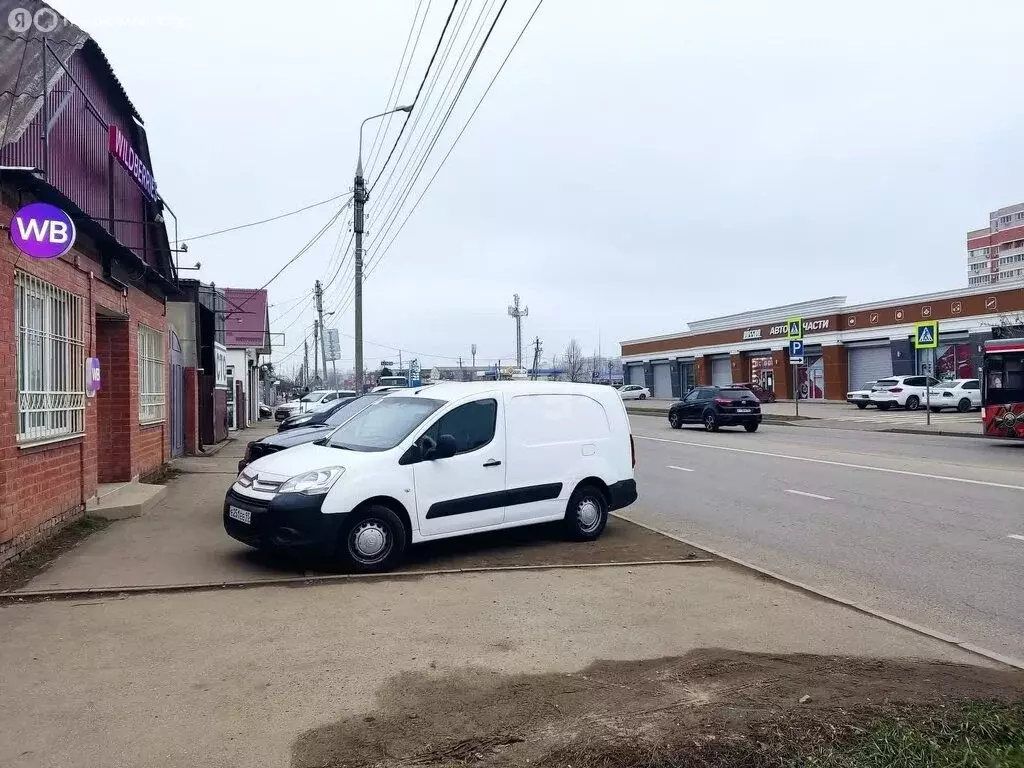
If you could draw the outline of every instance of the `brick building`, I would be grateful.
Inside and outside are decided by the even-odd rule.
[[[931,373],[941,378],[978,377],[981,365],[983,342],[993,337],[993,330],[1007,323],[1019,324],[1024,316],[1024,287],[992,287],[984,291],[957,290],[850,306],[841,296],[692,322],[684,332],[621,342],[626,382],[648,386],[656,398],[679,398],[693,386],[754,381],[775,392],[781,399],[794,397],[793,370],[788,358],[787,319],[802,319],[806,362],[795,370],[801,399],[844,400],[847,390],[862,387],[865,382],[889,376]],[[938,320],[939,346],[937,350],[915,350],[912,341],[915,322]]]
[[[9,232],[0,237],[0,445],[0,566],[12,559],[47,532],[78,515],[103,484],[128,482],[155,473],[169,457],[171,445],[168,326],[164,299],[175,289],[175,270],[163,216],[169,211],[156,191],[143,123],[97,44],[79,28],[63,23],[46,41],[35,27],[4,45],[0,59],[0,224]],[[24,219],[15,215],[28,203],[45,202],[58,208],[73,222],[78,233],[66,254],[51,258],[35,258],[14,242],[13,226],[24,232]],[[88,385],[87,364],[99,362],[100,389]],[[15,3],[1,0],[0,18],[7,18]],[[15,4],[36,11],[42,4],[22,0]]]

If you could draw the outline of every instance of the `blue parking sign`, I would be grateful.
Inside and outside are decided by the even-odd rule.
[[[803,363],[804,353],[804,344],[803,340],[798,339],[794,339],[789,341],[789,353],[790,363],[794,365],[798,365]]]

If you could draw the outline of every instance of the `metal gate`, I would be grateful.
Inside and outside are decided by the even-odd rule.
[[[642,386],[645,386],[644,372],[644,368],[642,364],[640,365],[632,365],[628,367],[628,379],[626,383]]]
[[[889,344],[879,346],[859,348],[855,347],[848,348],[848,385],[851,390],[857,390],[863,388],[866,383],[875,381],[892,376],[892,361]]]
[[[711,382],[714,386],[726,386],[732,383],[731,359],[727,356],[720,358],[713,358],[711,362],[712,363]]]
[[[185,410],[184,405],[184,373],[183,356],[179,338],[173,329],[169,329],[168,335],[169,361],[169,394],[170,449],[172,458],[183,455],[185,442],[184,431]]]
[[[654,382],[653,397],[661,399],[672,399],[671,370],[670,362],[663,363],[657,363],[653,365],[653,376]]]

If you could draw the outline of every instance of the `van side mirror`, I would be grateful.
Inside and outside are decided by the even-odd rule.
[[[444,459],[453,457],[457,451],[457,444],[455,438],[449,434],[444,434],[439,436],[435,448],[432,453],[428,458],[431,460]]]

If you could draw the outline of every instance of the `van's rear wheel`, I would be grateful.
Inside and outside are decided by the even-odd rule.
[[[338,545],[338,556],[348,571],[360,573],[373,573],[391,570],[401,561],[407,542],[405,526],[394,511],[384,505],[372,505],[351,513],[341,529]]]
[[[601,490],[591,485],[583,485],[574,492],[568,503],[565,518],[565,527],[568,538],[577,541],[591,541],[597,539],[603,531],[607,523],[608,515],[608,502]]]

